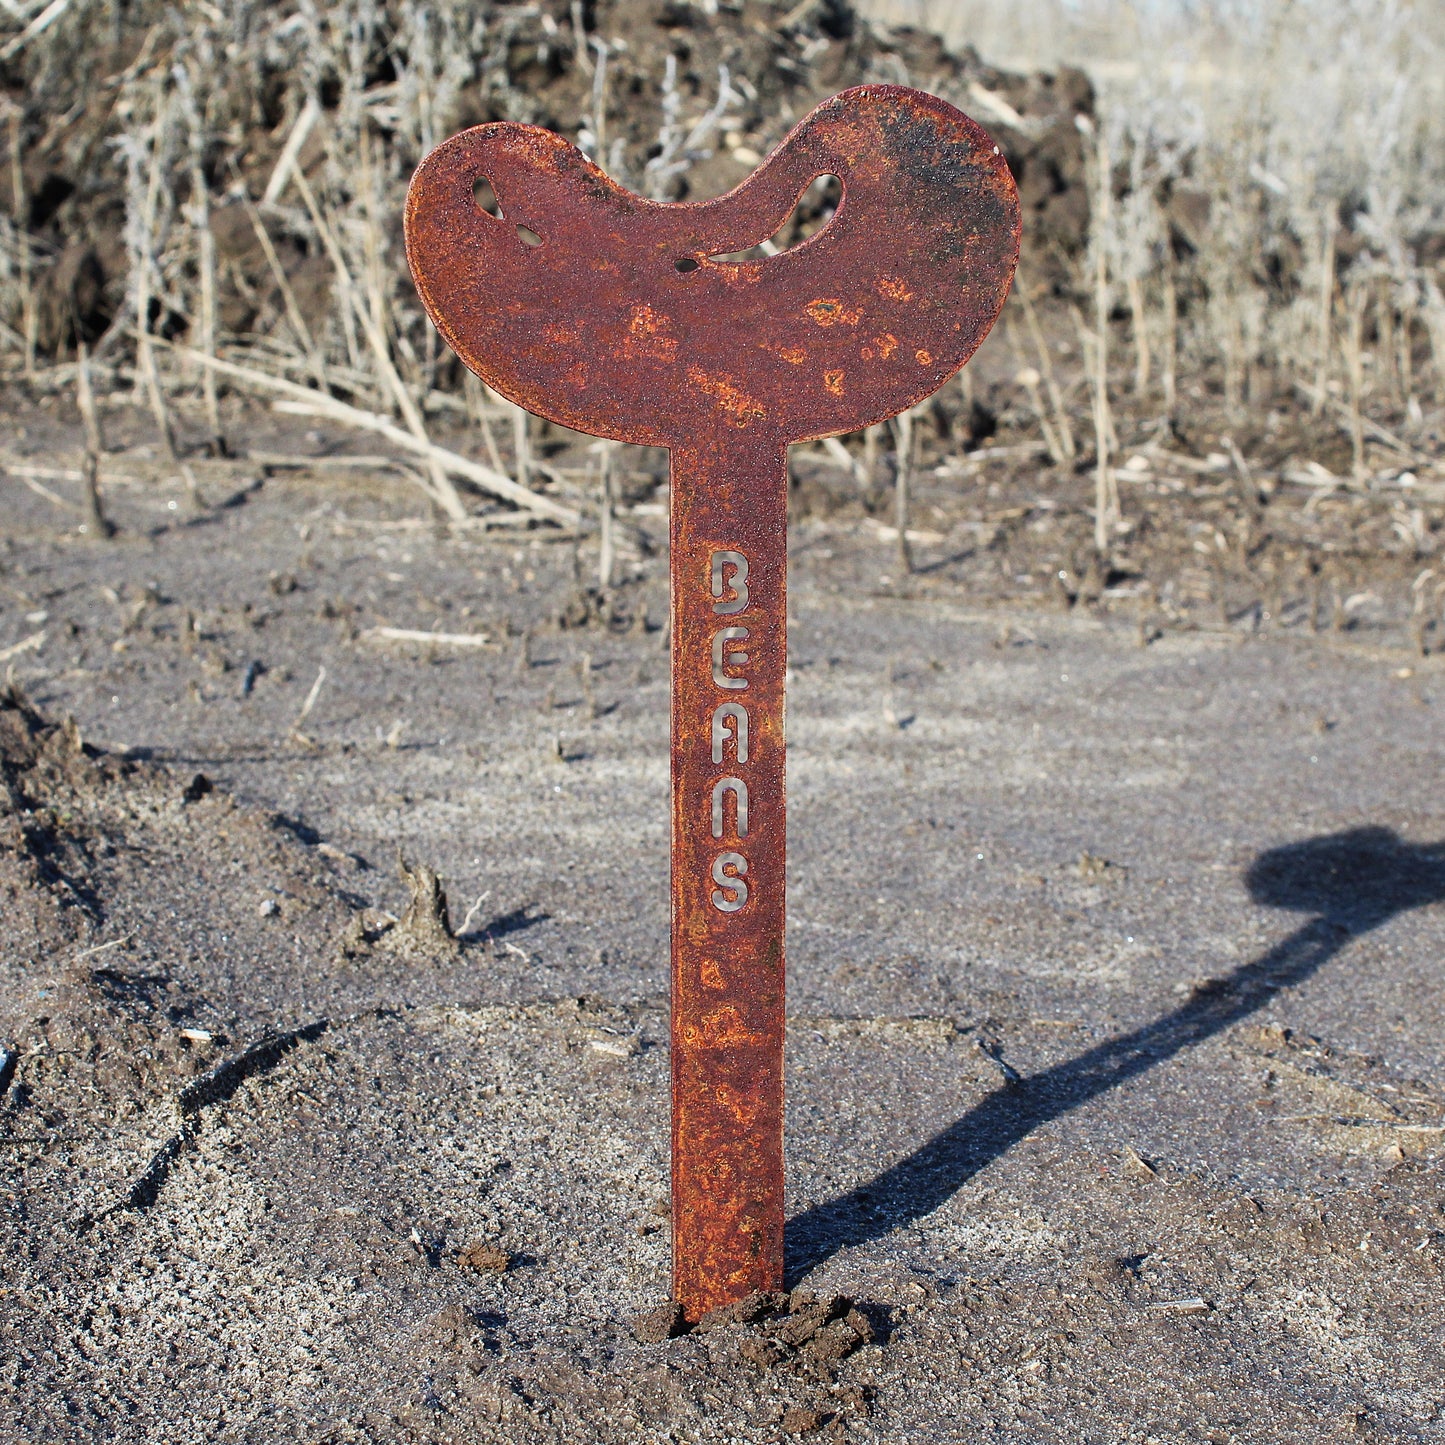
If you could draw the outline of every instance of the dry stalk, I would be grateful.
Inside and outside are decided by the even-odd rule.
[[[594,450],[598,456],[599,479],[600,533],[598,571],[598,584],[604,590],[611,587],[614,564],[614,486],[612,460],[613,443],[604,440],[595,444]]]
[[[505,474],[505,469],[491,424],[486,401],[486,389],[480,379],[469,368],[463,371],[464,402],[469,419],[481,430],[491,465],[500,474]]]
[[[531,462],[529,414],[521,407],[509,401],[505,401],[505,405],[511,410],[513,422],[513,435],[516,477],[519,484],[525,488],[529,488],[530,474],[532,469]]]
[[[1245,350],[1241,323],[1239,299],[1231,285],[1218,300],[1218,310],[1222,313],[1224,362],[1224,399],[1225,411],[1232,422],[1239,422],[1242,395],[1243,360]]]
[[[1028,394],[1031,406],[1038,421],[1051,460],[1056,467],[1064,464],[1064,457],[1058,437],[1042,403],[1039,388],[1042,377],[1037,369],[1027,364],[1018,343],[1017,332],[1010,315],[1006,310],[1002,319],[1006,340],[1016,366],[1014,378],[1016,384],[1022,386]]]
[[[1424,298],[1423,317],[1430,340],[1437,403],[1445,404],[1445,298],[1433,277],[1426,276],[1424,280]]]
[[[84,343],[78,340],[76,373],[77,403],[86,436],[86,445],[82,476],[82,502],[84,517],[81,530],[92,539],[103,540],[114,536],[115,528],[104,513],[98,482],[100,460],[104,447],[91,381],[88,351]]]
[[[1395,433],[1373,420],[1362,412],[1355,412],[1349,404],[1327,395],[1321,397],[1310,384],[1297,379],[1294,384],[1295,390],[1314,405],[1327,408],[1337,416],[1340,425],[1345,434],[1353,438],[1356,420],[1362,433],[1417,465],[1430,465],[1430,455],[1411,445]]]
[[[1163,305],[1164,321],[1163,352],[1161,360],[1161,381],[1166,409],[1171,414],[1175,411],[1177,399],[1178,319],[1178,300],[1172,260],[1165,265],[1163,285]]]
[[[241,383],[290,399],[275,403],[277,409],[293,414],[318,416],[384,436],[394,444],[443,466],[446,470],[523,509],[569,528],[579,523],[578,513],[546,497],[521,487],[505,475],[420,438],[393,423],[389,418],[357,408],[336,398],[260,370],[219,359],[209,359],[185,348],[174,348],[180,354],[215,369]]]
[[[295,121],[273,169],[262,197],[262,205],[274,204],[284,192],[300,154],[301,149],[321,115],[320,107],[315,97],[308,95]]]
[[[1014,292],[1019,298],[1024,310],[1026,323],[1036,353],[1037,363],[1052,410],[1054,427],[1062,455],[1066,462],[1073,463],[1077,453],[1077,446],[1068,412],[1052,366],[1052,358],[1027,287],[1021,275],[1016,274]]]
[[[682,95],[677,82],[677,56],[670,54],[666,58],[662,90],[662,119],[657,140],[657,152],[645,165],[648,197],[665,201],[672,180],[687,171],[693,163],[712,155],[708,144],[734,98],[727,65],[718,65],[718,98],[714,106],[685,131],[680,123]]]
[[[160,276],[158,223],[160,202],[174,101],[160,79],[154,84],[154,118],[149,142],[144,186],[140,186],[141,147],[133,141],[128,160],[128,211],[137,211],[127,219],[127,244],[132,275],[132,293],[137,350],[134,400],[148,404],[158,430],[166,459],[178,468],[193,508],[204,506],[194,471],[180,454],[154,351],[155,338],[150,329],[150,312],[154,281]]]
[[[884,433],[884,424],[876,423],[865,428],[861,484],[865,489],[871,488],[877,474],[877,466],[880,443]]]
[[[1052,462],[1057,466],[1063,466],[1067,460],[1063,448],[1046,411],[1039,391],[1040,375],[1033,367],[1023,367],[1016,373],[1015,381],[1027,390],[1031,405],[1038,418],[1041,431]]]
[[[467,509],[440,460],[430,453],[431,443],[420,410],[399,376],[391,359],[390,350],[379,323],[362,303],[334,233],[320,209],[310,186],[300,168],[292,170],[292,177],[332,263],[344,302],[356,316],[366,334],[381,380],[392,395],[408,431],[422,446],[420,452],[427,460],[433,501],[453,520],[464,520],[468,515]]]
[[[25,29],[8,41],[0,50],[0,64],[8,61],[33,39],[42,33],[61,17],[68,8],[72,0],[51,0],[27,25]]]
[[[1338,219],[1338,205],[1332,200],[1324,209],[1322,216],[1319,290],[1317,301],[1315,347],[1316,351],[1315,384],[1316,399],[1312,407],[1313,414],[1318,415],[1326,395],[1332,342]]]
[[[1396,331],[1396,319],[1388,276],[1376,277],[1374,304],[1378,342],[1375,351],[1379,369],[1377,374],[1382,380],[1387,392],[1395,394],[1398,384],[1398,376],[1395,367]]]
[[[12,203],[14,224],[19,251],[18,262],[22,315],[21,331],[24,362],[24,373],[27,379],[33,378],[35,370],[36,345],[38,333],[38,306],[33,284],[31,252],[28,224],[28,201],[21,157],[23,109],[12,103],[9,109]]]
[[[827,455],[840,467],[847,470],[856,482],[861,486],[866,484],[860,462],[849,450],[839,437],[834,436],[821,439],[820,444]]]
[[[294,292],[262,217],[244,188],[238,181],[238,192],[283,302],[289,324],[307,357],[310,367],[319,387],[324,391],[330,390],[324,358],[314,339],[301,311]]]
[[[377,193],[375,165],[373,159],[373,136],[367,128],[360,137],[360,191],[364,221],[362,235],[365,293],[373,327],[389,340],[387,333],[387,311],[380,237],[381,227],[379,216],[382,207]]]
[[[599,715],[599,706],[593,679],[593,660],[590,652],[584,652],[578,660],[579,681],[582,689],[589,721],[596,721]]]
[[[137,345],[137,366],[134,384],[137,402],[144,395],[149,404],[169,460],[176,462],[178,455],[168,410],[161,390],[150,330],[150,309],[152,297],[152,279],[157,268],[154,252],[157,212],[163,169],[163,152],[170,115],[170,96],[159,89],[149,148],[149,165],[134,241],[134,304]]]
[[[607,73],[608,45],[595,36],[592,41],[596,56],[591,97],[591,117],[597,161],[601,164],[606,153],[605,148]],[[581,18],[579,4],[574,21],[574,26]],[[586,47],[584,43],[580,48],[585,57]]]
[[[1126,290],[1131,312],[1132,332],[1135,349],[1135,394],[1142,397],[1148,390],[1151,368],[1151,359],[1142,282],[1138,276],[1130,275],[1126,282]]]
[[[584,8],[581,0],[571,0],[570,13],[574,52],[574,59],[579,71],[584,74],[592,73],[592,65],[588,52],[588,41],[585,25]]]
[[[1096,492],[1095,545],[1098,553],[1103,556],[1111,550],[1115,527],[1121,517],[1117,482],[1111,463],[1110,446],[1113,428],[1108,395],[1108,329],[1109,295],[1108,261],[1105,239],[1109,231],[1112,206],[1112,165],[1107,135],[1100,129],[1096,153],[1098,218],[1094,238],[1095,261],[1094,276],[1095,324],[1094,417],[1096,440]]]
[[[1395,366],[1399,384],[1401,403],[1407,415],[1411,415],[1418,404],[1415,394],[1415,384],[1413,358],[1414,324],[1415,314],[1413,310],[1402,309],[1396,334]]]
[[[188,68],[178,68],[177,75],[189,125],[189,150],[192,223],[197,237],[199,282],[199,350],[213,358],[216,353],[217,310],[215,241],[211,225],[209,192],[204,172],[205,133],[203,116],[196,98],[204,81]],[[202,376],[203,396],[213,455],[223,457],[227,450],[221,423],[215,370],[205,367]]]
[[[895,506],[895,523],[898,535],[900,565],[906,575],[915,571],[908,534],[909,493],[916,454],[915,408],[909,408],[893,419],[896,448]]]
[[[1434,569],[1426,569],[1417,576],[1412,585],[1413,601],[1410,625],[1410,633],[1417,656],[1423,659],[1427,656],[1428,650],[1426,636],[1430,621],[1427,609],[1428,585],[1436,576]]]
[[[1349,424],[1352,452],[1353,475],[1357,481],[1364,480],[1365,474],[1364,428],[1361,408],[1364,382],[1363,369],[1363,338],[1364,318],[1369,296],[1367,285],[1357,284],[1351,287],[1347,299],[1347,324],[1345,342],[1345,354],[1349,391]]]

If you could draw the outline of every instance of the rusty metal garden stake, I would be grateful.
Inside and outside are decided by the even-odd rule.
[[[689,1318],[783,1280],[784,756],[788,443],[859,430],[922,400],[971,357],[1001,310],[1017,259],[1020,219],[1015,186],[997,148],[977,125],[939,98],[898,86],[864,86],[833,96],[808,115],[754,174],[723,198],[685,205],[651,202],[624,190],[559,135],[510,121],[479,126],[442,143],[419,166],[406,201],[406,250],[419,293],[438,330],[471,369],[507,398],[568,428],[671,451],[673,1290]],[[843,197],[831,221],[801,244],[763,259],[726,259],[778,233],[809,186],[823,175],[840,179]],[[484,211],[475,194],[485,179],[497,203]]]

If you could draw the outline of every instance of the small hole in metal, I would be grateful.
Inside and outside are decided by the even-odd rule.
[[[525,246],[534,247],[542,245],[542,237],[524,225],[518,224],[516,228],[518,236]]]
[[[680,273],[686,274],[700,269],[700,262],[692,257],[680,257],[675,262],[675,269]]]
[[[478,208],[492,217],[501,218],[503,214],[499,200],[489,179],[483,176],[477,178],[473,185],[473,195]]]

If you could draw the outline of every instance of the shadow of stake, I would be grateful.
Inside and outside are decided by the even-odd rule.
[[[1157,1020],[1034,1075],[1001,1087],[908,1156],[847,1194],[805,1210],[787,1224],[787,1278],[791,1284],[842,1249],[870,1241],[924,1217],[942,1205],[976,1173],[1036,1129],[1226,1029],[1260,1009],[1282,989],[1308,979],[1353,940],[1407,910],[1445,901],[1445,845],[1412,846],[1384,827],[1365,827],[1275,848],[1259,855],[1244,877],[1254,903],[1309,913],[1311,918],[1260,957],[1198,987],[1182,1005]]]

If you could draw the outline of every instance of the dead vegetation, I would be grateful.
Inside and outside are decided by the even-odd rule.
[[[901,22],[925,16],[874,5],[871,19],[843,4],[613,3],[426,7],[369,0],[346,8],[18,5],[1,62],[10,207],[0,222],[0,344],[11,387],[86,418],[84,448],[48,467],[18,447],[1,459],[10,477],[53,498],[91,538],[108,533],[107,486],[177,477],[191,508],[208,509],[277,466],[336,472],[346,455],[249,455],[240,400],[373,442],[354,464],[404,479],[450,526],[559,526],[596,547],[600,589],[625,576],[637,510],[658,507],[663,457],[591,446],[522,414],[461,371],[412,297],[399,245],[400,196],[419,156],[455,128],[499,117],[539,123],[566,133],[628,185],[663,199],[714,194],[736,184],[819,97],[857,81],[903,81],[936,90],[973,113],[998,137],[1018,177],[1027,215],[1023,267],[1002,323],[972,368],[898,424],[798,454],[798,513],[873,526],[905,578],[937,575],[962,542],[997,559],[984,590],[1136,611],[1145,641],[1161,626],[1244,624],[1350,628],[1377,607],[1425,654],[1440,646],[1445,579],[1436,565],[1445,504],[1440,442],[1445,401],[1437,85],[1438,26],[1407,5],[1359,25],[1350,67],[1335,62],[1340,16],[1213,39],[1248,67],[1203,87],[1180,38],[1155,70],[1100,60],[1101,91],[1077,68],[998,70],[962,43]],[[156,456],[106,454],[100,413],[130,406],[151,420]],[[814,187],[775,248],[825,222],[837,197]],[[1319,64],[1282,67],[1278,58],[1301,45]]]

